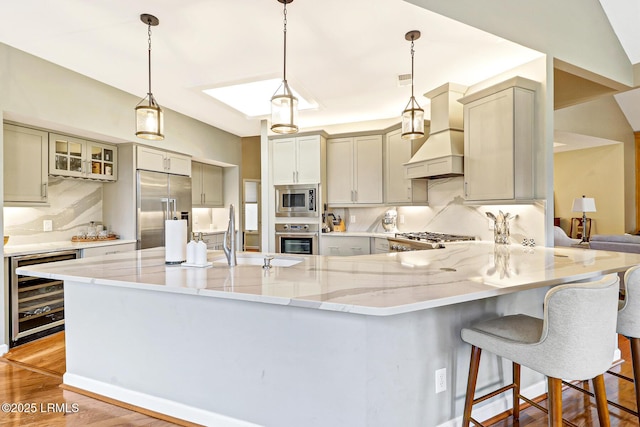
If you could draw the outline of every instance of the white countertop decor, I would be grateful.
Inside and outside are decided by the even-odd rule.
[[[635,254],[568,248],[525,247],[517,245],[496,245],[491,242],[461,242],[448,244],[442,249],[345,257],[275,255],[274,266],[279,258],[301,260],[288,268],[275,266],[268,270],[262,268],[263,253],[238,253],[239,266],[229,268],[222,251],[208,251],[208,261],[214,265],[199,272],[196,279],[189,268],[164,265],[164,247],[71,261],[22,267],[18,273],[95,284],[199,295],[203,296],[380,316],[392,315],[465,302],[533,288],[570,282],[626,269],[640,263],[640,254]]]

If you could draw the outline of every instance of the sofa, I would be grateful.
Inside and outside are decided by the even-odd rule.
[[[592,249],[634,253],[640,253],[640,235],[623,234],[619,235],[592,235],[589,242],[589,247]]]

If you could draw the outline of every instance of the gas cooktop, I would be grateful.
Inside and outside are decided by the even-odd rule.
[[[394,237],[388,237],[389,245],[391,251],[403,251],[420,250],[444,248],[444,243],[448,242],[471,241],[476,240],[476,237],[472,236],[456,235],[443,233],[431,232],[425,232],[396,233]]]

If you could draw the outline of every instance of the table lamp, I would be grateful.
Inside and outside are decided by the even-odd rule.
[[[594,198],[586,198],[584,195],[580,198],[574,198],[572,210],[574,212],[583,212],[582,220],[582,224],[583,228],[581,244],[588,242],[586,230],[587,230],[587,221],[586,212],[596,212],[595,202]]]

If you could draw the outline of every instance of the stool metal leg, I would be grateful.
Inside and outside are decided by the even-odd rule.
[[[640,419],[640,338],[633,338],[629,337],[630,344],[632,357],[632,361],[634,382],[635,393],[636,399],[636,412],[637,410],[639,419]]]
[[[596,404],[598,413],[598,417],[599,421],[601,427],[610,427],[610,421],[606,393],[604,378],[603,374],[602,374],[592,379],[596,400]]]
[[[521,366],[515,362],[512,363],[513,373],[513,381],[514,385],[513,394],[513,417],[515,421],[519,420],[520,410],[520,378]]]
[[[467,388],[463,416],[462,427],[469,427],[471,419],[471,415],[479,367],[481,352],[482,350],[478,347],[472,345],[470,364]]]
[[[548,423],[549,427],[561,427],[563,423],[562,416],[562,383],[561,379],[550,377],[548,377],[548,393],[549,397],[548,404]]]

